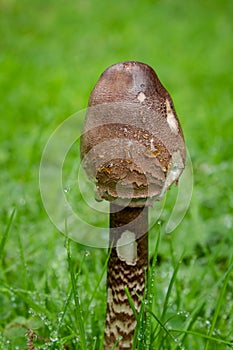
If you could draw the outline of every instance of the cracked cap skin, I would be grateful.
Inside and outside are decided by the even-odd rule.
[[[169,187],[178,180],[185,166],[186,153],[182,130],[176,114],[173,102],[169,94],[160,81],[154,70],[146,64],[140,62],[130,61],[115,64],[106,69],[101,75],[90,96],[83,133],[81,139],[81,155],[84,168],[90,180],[96,184],[96,189],[100,198],[115,202],[120,205],[126,205],[136,207],[153,204],[154,200],[160,200]]]

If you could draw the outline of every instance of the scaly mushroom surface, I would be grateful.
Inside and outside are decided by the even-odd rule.
[[[118,339],[116,350],[131,349],[136,322],[125,291],[126,286],[134,302],[136,310],[140,311],[140,300],[144,293],[148,263],[148,206],[152,206],[155,200],[160,200],[171,185],[178,180],[184,168],[186,155],[183,134],[170,96],[151,67],[141,62],[130,61],[116,64],[108,68],[100,77],[91,94],[81,141],[81,154],[83,166],[90,180],[94,181],[99,196],[103,199],[110,201],[110,241],[111,253],[108,265],[107,278],[107,308],[105,338],[105,350],[111,350]]]

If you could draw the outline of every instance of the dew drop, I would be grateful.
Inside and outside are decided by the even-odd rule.
[[[72,341],[73,344],[77,344],[79,342],[80,338],[79,337],[75,337]]]
[[[97,191],[95,191],[95,193],[94,197],[96,202],[102,202],[103,200],[99,195]]]
[[[39,314],[39,318],[40,317],[43,322],[46,318],[44,314]]]
[[[69,187],[65,187],[64,190],[65,193],[67,193],[71,190],[70,189]]]
[[[20,198],[19,200],[19,204],[22,206],[24,206],[26,204],[26,200],[24,198]]]
[[[139,333],[138,336],[138,341],[142,341],[143,337],[142,333]]]
[[[62,310],[59,314],[58,312],[58,322],[60,323],[62,321],[64,314],[64,313]]]
[[[59,341],[58,340],[58,334],[56,330],[52,332],[50,336],[50,340],[53,342]]]

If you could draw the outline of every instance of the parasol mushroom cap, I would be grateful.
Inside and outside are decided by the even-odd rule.
[[[152,68],[146,64],[140,62],[130,61],[116,64],[106,69],[100,77],[91,94],[81,141],[81,155],[84,168],[90,180],[95,182],[98,194],[101,198],[111,201],[117,201],[119,205],[126,204],[133,207],[148,205],[152,205],[154,200],[160,200],[169,187],[178,180],[184,168],[186,155],[183,135],[174,107],[173,102],[169,94],[163,86]]]

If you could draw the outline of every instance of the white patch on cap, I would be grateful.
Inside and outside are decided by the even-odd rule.
[[[178,135],[179,130],[177,121],[175,117],[174,113],[171,107],[170,103],[168,99],[166,99],[166,109],[167,121],[170,128],[173,134]]]
[[[135,233],[132,232],[128,230],[127,230],[122,233],[122,234],[120,239],[118,239],[116,248],[117,254],[120,260],[124,261],[128,265],[136,265],[137,259],[137,248],[136,237]]]
[[[172,155],[171,166],[169,170],[168,171],[165,182],[162,189],[161,193],[159,197],[161,199],[170,186],[177,180],[178,180],[184,168],[184,164],[179,150],[177,151],[175,151]]]
[[[144,102],[145,98],[146,100],[146,96],[143,92],[139,92],[138,96],[137,94],[137,99],[138,99],[140,103]]]

